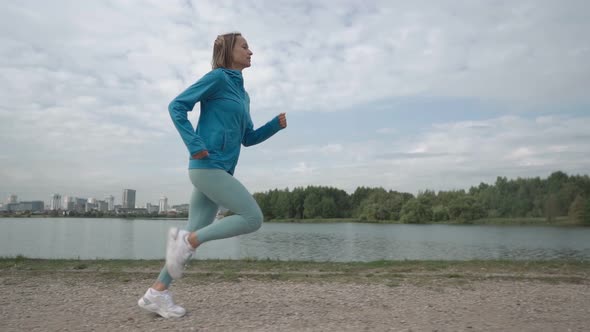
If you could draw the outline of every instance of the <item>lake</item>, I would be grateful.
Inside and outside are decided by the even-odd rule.
[[[590,228],[580,227],[497,226],[475,225],[429,225],[334,223],[300,224],[266,223],[258,232],[234,238],[208,242],[197,250],[196,259],[241,259],[246,258],[288,260],[332,261],[417,260],[457,260],[488,259],[533,260],[566,259],[590,260]],[[60,259],[163,259],[165,254],[165,239],[168,228],[174,226],[183,227],[187,222],[183,220],[142,220],[74,218],[0,218],[0,257],[11,257],[21,255],[31,258]]]

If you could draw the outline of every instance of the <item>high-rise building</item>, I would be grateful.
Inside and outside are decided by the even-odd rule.
[[[86,204],[88,200],[86,198],[82,198],[76,197],[74,203],[74,210],[78,212],[85,212],[86,210]]]
[[[75,197],[71,196],[64,196],[63,201],[63,209],[69,211],[71,211],[75,209]]]
[[[168,201],[167,197],[163,196],[162,196],[159,201],[159,211],[160,213],[167,212],[168,210]]]
[[[54,193],[51,198],[50,205],[50,210],[61,210],[62,208],[62,197],[60,194],[56,193]]]
[[[97,207],[98,211],[103,212],[107,212],[108,210],[108,202],[106,201],[98,200],[97,203]]]
[[[7,199],[6,203],[9,204],[13,204],[18,202],[18,198],[17,195],[13,194],[10,194]]]
[[[123,192],[123,197],[122,204],[123,208],[131,208],[131,209],[135,208],[136,192],[136,190],[130,189],[124,189]]]
[[[115,209],[114,201],[114,197],[111,195],[109,195],[105,197],[105,201],[107,202],[108,206],[108,211],[114,211]]]

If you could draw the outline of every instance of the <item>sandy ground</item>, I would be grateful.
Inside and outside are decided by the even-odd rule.
[[[172,289],[176,302],[188,310],[187,316],[179,319],[165,319],[143,311],[135,304],[155,277],[146,273],[129,273],[124,278],[94,273],[11,271],[0,271],[0,284],[3,290],[0,299],[0,331],[590,331],[590,282],[549,282],[541,280],[502,280],[476,279],[453,283],[436,281],[427,283],[403,282],[394,284],[329,281],[264,281],[248,278],[231,281],[199,280],[198,276],[190,276],[177,282]]]

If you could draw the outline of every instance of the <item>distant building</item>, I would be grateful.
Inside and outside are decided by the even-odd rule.
[[[62,209],[62,197],[60,194],[56,193],[54,193],[51,197],[51,199],[49,209],[53,211],[60,210]]]
[[[105,197],[105,201],[106,201],[108,206],[107,207],[108,211],[113,211],[115,210],[114,197],[111,195]]]
[[[18,198],[17,195],[13,194],[10,194],[7,199],[6,203],[9,204],[13,204],[18,202]]]
[[[89,212],[94,210],[98,210],[98,205],[96,203],[92,203],[86,202],[85,207],[85,212]]]
[[[69,196],[64,196],[63,201],[63,209],[67,211],[71,211],[75,209],[75,197]]]
[[[159,201],[159,212],[162,213],[167,212],[168,210],[168,201],[167,197],[163,196],[162,196]]]
[[[78,212],[85,212],[86,210],[86,204],[88,200],[85,198],[75,198],[74,202],[74,206],[73,210],[77,211]]]
[[[124,188],[123,193],[122,207],[126,209],[133,209],[135,208],[136,194],[136,190],[130,189],[125,189]]]
[[[157,205],[153,205],[150,203],[146,203],[146,207],[147,213],[158,213],[159,211],[159,206]]]
[[[29,202],[23,202],[6,204],[7,209],[5,210],[12,212],[23,212],[27,211],[34,212],[43,212],[44,210],[44,202],[42,201],[31,201]]]
[[[108,210],[108,203],[109,202],[100,200],[98,201],[97,202],[97,207],[98,211],[103,212],[107,212]]]
[[[115,210],[116,214],[121,215],[126,215],[130,214],[135,215],[144,215],[148,213],[147,209],[145,208],[125,208],[121,207],[123,208],[118,208]]]
[[[188,212],[189,208],[189,204],[179,204],[181,205],[176,205],[172,206],[172,209],[177,212]]]

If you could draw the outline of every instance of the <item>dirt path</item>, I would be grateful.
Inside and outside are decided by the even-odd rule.
[[[3,290],[0,299],[0,331],[587,331],[590,326],[590,281],[556,282],[539,280],[481,279],[476,278],[454,282],[431,280],[423,284],[405,281],[397,283],[374,283],[331,281],[299,281],[261,280],[246,277],[228,281],[203,278],[193,275],[179,281],[172,289],[177,303],[186,307],[188,315],[180,319],[168,320],[143,312],[135,303],[155,277],[148,273],[125,273],[121,274],[0,270],[0,284]]]

